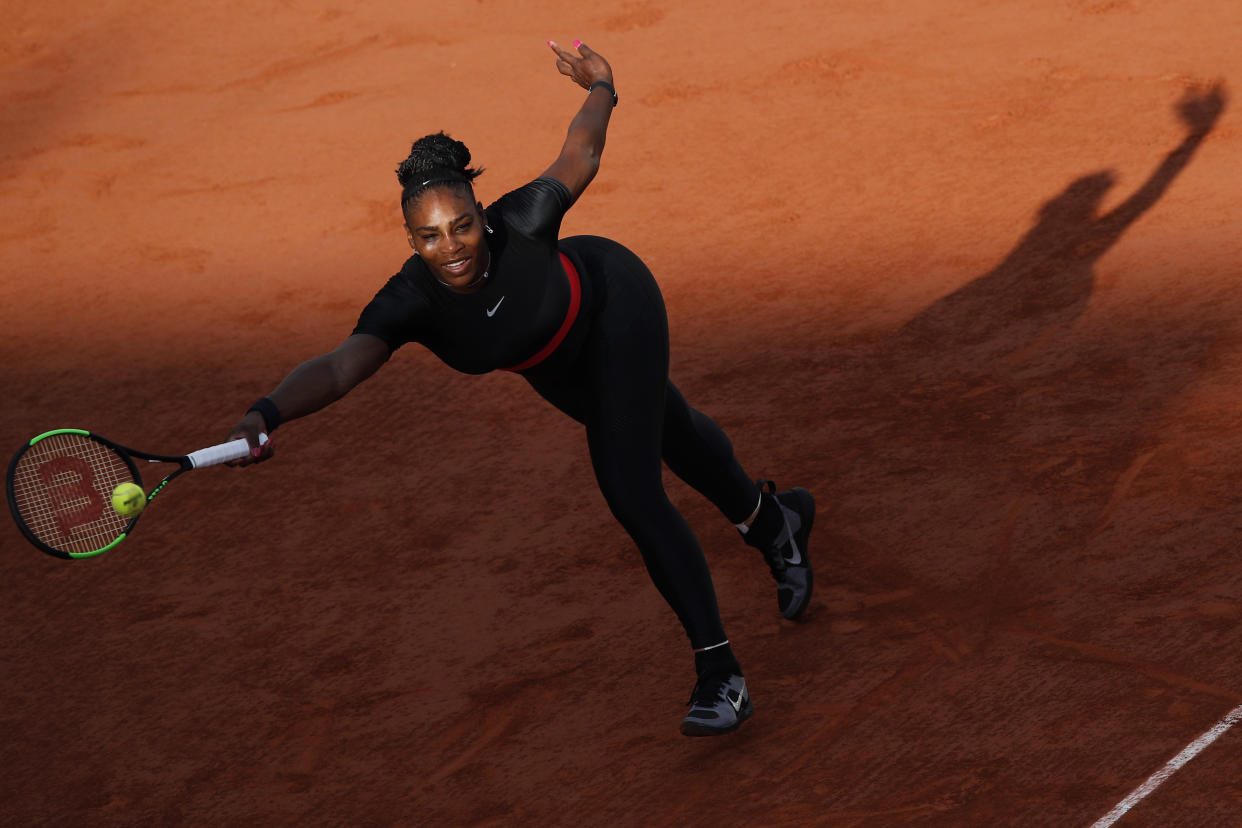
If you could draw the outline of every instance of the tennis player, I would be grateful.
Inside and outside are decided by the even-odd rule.
[[[546,400],[585,427],[593,470],[611,511],[638,546],[652,581],[681,621],[694,652],[697,678],[680,731],[689,736],[733,732],[754,711],[743,673],[726,637],[707,563],[691,528],[665,495],[660,461],[712,502],[764,558],[776,583],[778,609],[785,618],[799,619],[811,598],[813,581],[807,546],[816,508],[811,494],[801,487],[778,493],[770,481],[752,481],[735,458],[730,440],[712,419],[691,407],[669,377],[669,335],[662,295],[650,271],[634,253],[614,241],[594,236],[558,237],[562,218],[596,175],[610,118],[618,99],[609,62],[582,43],[572,51],[551,42],[558,70],[589,93],[569,127],[560,155],[539,177],[483,208],[471,185],[479,173],[466,146],[441,132],[418,139],[397,171],[406,230],[414,253],[363,309],[354,331],[334,350],[301,364],[248,411],[228,436],[246,436],[254,449],[243,465],[269,458],[272,444],[258,448],[257,436],[329,405],[374,373],[406,342],[419,342],[456,370],[476,374],[501,369],[517,372]]]

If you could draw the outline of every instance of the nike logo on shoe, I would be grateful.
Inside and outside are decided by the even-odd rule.
[[[785,557],[786,562],[790,565],[801,565],[803,561],[801,553],[795,540],[791,537],[789,541],[789,546],[792,551],[791,555]]]
[[[741,711],[743,696],[739,693],[731,692],[726,694],[726,698],[736,713]]]
[[[490,309],[486,310],[486,314],[489,319],[494,316],[503,301],[505,297],[503,295],[495,306]]]

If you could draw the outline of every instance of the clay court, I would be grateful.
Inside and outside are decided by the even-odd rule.
[[[609,235],[642,254],[663,285],[672,327],[672,376],[693,404],[721,422],[750,472],[816,492],[816,597],[801,624],[779,619],[766,566],[707,502],[669,474],[668,491],[698,533],[758,712],[736,735],[691,741],[676,731],[693,679],[686,639],[594,485],[582,432],[510,374],[460,376],[414,345],[333,408],[282,427],[271,463],[198,471],[169,486],[123,545],[92,560],[59,561],[30,547],[7,518],[0,533],[0,823],[8,825],[1094,825],[1198,739],[1203,750],[1120,814],[1120,825],[1215,826],[1242,822],[1242,727],[1224,726],[1241,701],[1242,530],[1242,143],[1237,96],[1214,121],[1211,90],[1242,87],[1242,14],[1234,0],[924,0],[920,2],[627,2],[595,10],[561,0],[416,4],[74,2],[7,5],[0,55],[0,301],[4,322],[0,445],[6,453],[48,428],[85,427],[134,448],[179,454],[221,441],[248,406],[304,359],[336,347],[372,295],[408,256],[393,170],[416,137],[442,129],[467,143],[487,172],[475,185],[485,203],[538,175],[554,158],[583,93],[558,74],[545,41],[582,39],[612,62],[619,96],[599,177],[565,219],[564,232]]]

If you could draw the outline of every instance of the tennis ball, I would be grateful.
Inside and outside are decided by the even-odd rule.
[[[128,482],[119,485],[114,489],[111,498],[112,507],[120,516],[131,517],[141,512],[146,504],[146,497],[143,489],[134,483]]]

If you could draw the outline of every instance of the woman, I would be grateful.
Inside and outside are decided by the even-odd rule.
[[[557,239],[562,217],[595,176],[616,96],[608,61],[579,42],[575,53],[551,42],[558,70],[589,92],[554,163],[533,182],[506,194],[486,209],[475,199],[470,154],[465,145],[441,133],[420,138],[397,170],[407,235],[414,254],[363,309],[354,332],[335,350],[302,364],[248,411],[229,437],[246,436],[254,449],[243,465],[270,457],[271,443],[258,448],[257,435],[325,407],[374,373],[402,343],[419,341],[454,369],[473,374],[502,368],[520,373],[541,396],[586,427],[593,469],[610,509],[638,545],[652,580],[681,621],[693,647],[698,678],[681,729],[686,735],[711,735],[734,731],[754,710],[740,668],[726,638],[707,564],[692,531],[665,495],[661,478],[661,458],[681,478],[709,498],[764,556],[777,583],[779,609],[786,618],[799,618],[810,599],[813,582],[806,547],[814,516],[814,500],[804,488],[777,493],[768,481],[752,482],[735,459],[730,441],[711,419],[690,407],[668,377],[669,341],[664,304],[652,274],[632,252],[612,241],[591,235]]]

